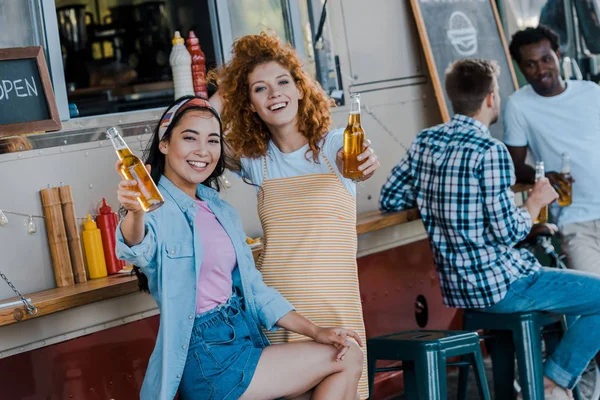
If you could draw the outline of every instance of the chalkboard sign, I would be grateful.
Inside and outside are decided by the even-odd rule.
[[[501,68],[499,80],[500,96],[504,104],[507,97],[514,92],[518,85],[512,63],[510,59],[498,14],[494,0],[410,0],[430,73],[433,80],[435,92],[444,122],[449,120],[453,114],[451,104],[445,92],[445,71],[452,62],[465,58],[478,58],[496,60]],[[493,136],[499,139],[503,139],[503,126],[501,119],[490,128]]]
[[[57,130],[61,129],[61,124],[43,51],[40,46],[33,47],[11,48],[0,49],[0,136]]]

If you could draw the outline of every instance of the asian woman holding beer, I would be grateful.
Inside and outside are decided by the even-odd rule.
[[[246,243],[240,217],[232,206],[219,198],[219,178],[226,166],[219,114],[206,100],[189,96],[175,102],[163,114],[151,142],[146,164],[164,199],[164,204],[154,211],[145,214],[137,198],[141,190],[135,181],[123,179],[116,194],[127,212],[117,231],[119,257],[137,266],[141,287],[150,291],[160,307],[160,327],[154,351],[149,362],[140,397],[144,399],[173,399],[178,389],[181,399],[272,399],[277,398],[354,399],[363,364],[363,353],[354,341],[362,344],[358,333],[340,327],[322,328],[299,314],[281,294],[264,283]],[[270,330],[280,327],[304,335],[306,341],[279,346],[269,346],[260,326]]]
[[[264,33],[249,35],[234,41],[231,61],[211,75],[220,88],[214,98],[223,110],[224,128],[234,156],[241,160],[241,176],[256,185],[258,196],[258,211],[264,234],[264,249],[257,264],[267,284],[279,290],[301,313],[317,323],[327,326],[345,326],[358,332],[364,340],[365,335],[357,272],[356,255],[357,248],[355,182],[342,176],[343,129],[331,130],[330,101],[320,86],[303,71],[301,62],[291,46],[282,44],[276,36]],[[380,165],[368,142],[364,142],[364,150],[359,157],[363,181],[372,175]],[[280,331],[267,334],[272,344],[302,340],[301,336],[292,332]],[[359,387],[359,398],[368,398],[366,359]]]

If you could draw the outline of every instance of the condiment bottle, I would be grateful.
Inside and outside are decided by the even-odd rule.
[[[118,218],[117,214],[113,212],[110,206],[106,203],[106,199],[102,198],[103,204],[99,209],[100,213],[96,218],[96,222],[101,234],[106,265],[106,268],[108,275],[116,274],[125,266],[125,262],[118,259],[116,255],[116,239],[115,235],[118,223]]]
[[[96,224],[92,219],[90,214],[87,214],[87,220],[83,223],[84,229],[82,233],[84,248],[87,264],[90,279],[105,277],[107,276],[107,271],[102,244],[102,240],[100,230],[98,229]]]
[[[169,59],[172,70],[175,95],[175,99],[188,95],[194,95],[194,90],[192,78],[192,72],[191,68],[192,60],[190,53],[186,49],[184,40],[180,35],[179,31],[176,31],[173,40],[172,38],[173,47]]]
[[[206,79],[206,75],[205,56],[201,49],[198,39],[193,31],[190,31],[189,34],[186,47],[190,54],[192,59],[191,67],[192,71],[193,88],[196,96],[208,98]]]

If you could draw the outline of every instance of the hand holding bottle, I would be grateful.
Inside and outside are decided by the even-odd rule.
[[[555,188],[564,185],[572,184],[576,180],[571,176],[566,177],[562,175],[562,174],[555,171],[550,171],[546,173],[546,177],[548,178],[550,182]]]
[[[363,141],[363,151],[359,156],[358,154],[357,160],[361,163],[358,168],[363,174],[360,178],[357,178],[358,181],[364,181],[372,177],[377,169],[380,167],[380,162],[379,164],[378,158],[371,147],[371,141],[367,139]],[[336,159],[336,163],[340,171],[344,170],[343,169],[344,157],[344,151],[343,147],[338,150]]]
[[[572,185],[575,180],[573,179],[571,175],[565,175],[554,171],[546,172],[546,177],[549,179],[550,183],[558,193],[559,197],[558,201],[560,206],[567,206],[571,204],[572,200]]]
[[[142,209],[146,212],[150,212],[161,206],[165,202],[152,178],[145,167],[141,159],[134,155],[123,139],[119,131],[116,127],[112,127],[107,130],[106,135],[111,141],[121,162],[117,171],[125,180],[137,180],[137,189],[139,193],[137,197]]]
[[[138,182],[134,180],[122,179],[119,184],[117,191],[117,196],[119,201],[128,212],[121,224],[120,227],[125,243],[129,246],[133,246],[141,243],[145,235],[144,220],[144,211],[141,204],[138,199],[140,195],[138,188]],[[117,172],[120,173],[122,165],[122,161],[118,160],[115,165]],[[150,173],[150,166],[146,164],[146,170]]]
[[[558,198],[558,194],[552,186],[547,178],[544,177],[537,180],[526,201],[524,206],[535,221],[539,215],[541,210],[549,204],[556,200]],[[536,223],[543,222],[547,222],[545,221],[536,221]]]
[[[138,184],[136,180],[121,179],[118,188],[117,193],[117,197],[120,203],[128,212],[137,213],[143,213],[144,211],[138,199],[140,195],[138,188]],[[117,172],[120,173],[122,166],[122,162],[118,160],[115,165]],[[146,165],[146,170],[150,173],[150,165]]]

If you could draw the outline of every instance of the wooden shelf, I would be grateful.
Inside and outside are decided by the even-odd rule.
[[[31,319],[87,304],[136,292],[138,289],[136,277],[128,274],[118,274],[96,279],[66,287],[51,289],[30,294],[24,296],[31,299],[31,303],[37,307],[38,311],[37,316],[32,316],[27,313],[24,305],[0,308],[0,326],[7,325],[26,320]],[[20,300],[16,297],[7,300],[3,300],[0,304]]]
[[[25,295],[38,309],[38,315],[30,316],[23,305],[0,308],[0,326],[8,325],[88,304],[138,292],[137,278],[128,274],[118,274],[104,278],[96,279],[66,287],[46,290]],[[420,217],[417,209],[403,211],[384,213],[377,211],[362,214],[357,217],[357,233],[362,234],[375,231],[419,219]],[[256,246],[252,250],[256,261],[262,250],[262,246]],[[0,301],[0,305],[4,303],[8,303],[19,300],[17,297]]]

